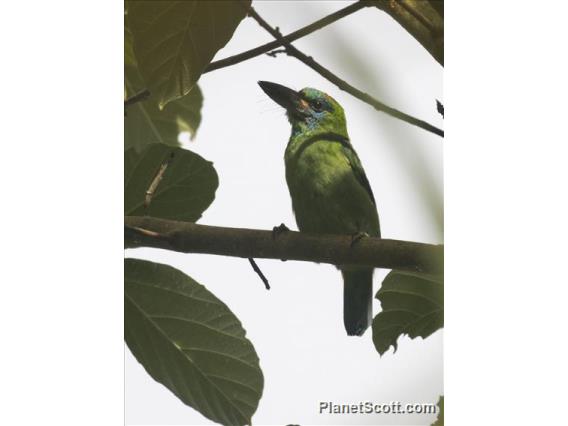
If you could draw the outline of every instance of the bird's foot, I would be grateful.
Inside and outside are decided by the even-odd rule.
[[[351,242],[350,246],[352,247],[362,239],[365,238],[369,237],[369,234],[365,232],[357,232],[351,235]]]
[[[273,227],[272,234],[272,238],[273,240],[277,238],[280,235],[286,232],[290,231],[290,229],[283,223],[278,226]]]

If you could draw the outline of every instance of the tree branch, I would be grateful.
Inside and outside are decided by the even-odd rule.
[[[219,227],[147,217],[125,216],[125,239],[127,248],[144,247],[151,247],[187,253],[201,253],[246,258],[265,258],[304,261],[342,265],[355,265],[391,269],[407,270],[428,273],[443,273],[443,245],[433,245],[413,242],[366,237],[352,245],[352,237],[348,235],[318,235],[287,231],[274,236],[273,231]]]
[[[374,5],[391,16],[395,20],[409,33],[443,66],[444,62],[444,31],[443,8],[443,1],[405,0],[374,0]]]
[[[126,107],[136,103],[139,102],[143,101],[149,98],[151,92],[147,89],[145,89],[141,91],[128,98],[124,101],[124,105],[125,109]]]
[[[443,137],[444,131],[424,121],[402,112],[385,104],[356,88],[337,76],[314,60],[313,58],[303,53],[293,46],[290,42],[283,38],[278,29],[271,26],[256,12],[252,6],[248,8],[249,15],[254,19],[268,32],[285,47],[287,54],[296,58],[308,66],[342,90],[345,91],[358,99],[370,105],[376,109],[408,123]]]
[[[359,2],[350,5],[306,26],[283,37],[284,40],[291,42],[301,38],[337,21],[342,18],[347,16],[367,6],[373,6],[369,2],[360,0]],[[283,45],[282,40],[276,40],[260,46],[230,57],[225,58],[211,63],[207,66],[203,73],[205,73],[225,67],[231,66],[268,52]]]

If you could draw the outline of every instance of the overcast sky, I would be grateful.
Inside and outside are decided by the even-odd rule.
[[[246,260],[205,255],[191,255],[148,249],[129,250],[127,256],[167,263],[190,275],[224,301],[241,321],[258,354],[265,379],[264,393],[252,423],[257,424],[430,424],[434,415],[319,415],[319,402],[354,403],[361,401],[435,403],[443,392],[442,359],[442,330],[424,340],[400,338],[398,350],[379,357],[372,343],[371,329],[361,338],[346,337],[342,320],[342,275],[330,265],[262,260],[257,261],[273,287],[267,292]],[[269,229],[283,222],[293,230],[296,226],[284,175],[283,153],[290,131],[284,112],[259,89],[257,80],[273,81],[297,89],[313,86],[330,94],[345,108],[350,138],[363,164],[377,201],[382,237],[441,244],[443,236],[442,139],[383,114],[343,92],[295,59],[280,55],[276,59],[264,56],[204,75],[199,82],[204,94],[203,120],[195,140],[184,145],[214,163],[220,181],[215,200],[199,222],[204,224]],[[368,8],[294,43],[345,80],[390,105],[441,127],[442,119],[436,111],[435,100],[442,99],[442,67],[394,21],[376,8]],[[126,348],[126,420],[128,424],[214,424],[182,403],[167,388],[152,380]],[[266,20],[286,34],[348,4],[348,2],[255,2],[254,7]],[[219,59],[272,40],[252,19],[243,20],[229,44],[215,56]],[[375,293],[387,271],[376,270],[374,281]],[[374,312],[381,310],[375,299]]]

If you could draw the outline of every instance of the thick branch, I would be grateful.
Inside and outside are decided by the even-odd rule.
[[[284,40],[291,42],[301,38],[337,21],[342,18],[347,16],[363,8],[372,5],[364,1],[359,1],[335,12],[298,30],[291,33],[283,37]],[[205,73],[221,68],[237,64],[270,51],[283,45],[282,40],[276,40],[260,46],[230,57],[225,58],[211,63],[207,66],[204,72]]]
[[[394,117],[406,122],[443,137],[444,131],[424,121],[416,118],[400,111],[385,104],[356,88],[337,76],[314,60],[312,57],[308,56],[297,49],[289,42],[283,38],[279,31],[271,26],[251,7],[249,9],[249,15],[254,19],[268,32],[285,47],[287,54],[296,58],[308,66],[342,90],[345,91],[358,99],[374,107],[376,110],[384,112]]]
[[[273,231],[218,227],[146,217],[126,216],[125,221],[125,239],[127,248],[142,247],[153,247],[187,253],[201,253],[246,258],[265,258],[316,262],[337,265],[357,265],[381,268],[406,270],[429,273],[441,273],[443,269],[443,246],[370,237],[361,239],[353,245],[351,236],[333,235],[318,235],[289,231],[274,236]]]
[[[444,62],[444,33],[443,10],[443,1],[439,0],[426,1],[422,0],[374,0],[375,6],[388,14],[394,19],[410,34],[443,66]]]

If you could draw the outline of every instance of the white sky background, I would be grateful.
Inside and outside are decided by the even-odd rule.
[[[319,415],[319,400],[340,403],[377,402],[436,402],[443,390],[441,330],[425,340],[399,339],[399,348],[380,357],[373,346],[370,328],[361,339],[345,336],[342,318],[342,283],[340,273],[330,265],[270,260],[256,260],[273,287],[268,292],[245,259],[185,254],[149,249],[128,250],[127,255],[169,264],[192,276],[227,304],[243,324],[258,353],[265,380],[264,391],[253,424],[430,424],[434,415]],[[279,55],[276,59],[264,55],[234,66],[205,74],[199,82],[204,94],[203,120],[195,140],[183,145],[213,162],[221,181],[214,201],[199,222],[203,224],[268,229],[283,222],[293,230],[296,226],[284,175],[283,155],[290,129],[282,109],[271,101],[255,83],[259,80],[273,81],[297,89],[309,86],[323,90],[338,100],[345,110],[351,140],[360,157],[377,200],[382,237],[432,243],[442,243],[442,139],[377,111],[342,91],[294,58]],[[390,17],[375,8],[365,9],[294,43],[299,48],[344,79],[395,108],[442,127],[443,120],[436,110],[435,99],[442,99],[442,67]],[[182,403],[167,388],[152,380],[126,348],[126,423],[131,424],[214,424]],[[349,2],[253,2],[258,13],[285,34],[346,6]],[[251,19],[244,20],[227,46],[216,55],[217,60],[272,40],[270,36]],[[387,271],[376,270],[374,279],[375,293]],[[375,300],[374,313],[380,311],[379,303]]]

